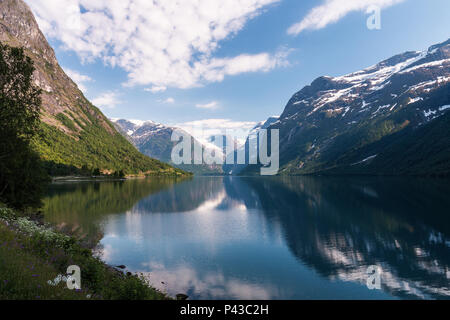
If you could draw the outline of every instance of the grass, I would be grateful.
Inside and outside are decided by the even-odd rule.
[[[59,272],[53,265],[44,259],[34,254],[34,252],[25,249],[22,239],[18,239],[15,233],[9,229],[4,223],[0,223],[0,299],[5,300],[34,300],[43,299],[47,300],[54,299],[80,300],[87,299],[88,293],[80,291],[74,291],[66,289],[63,283],[57,286],[50,286],[46,281],[56,279]]]
[[[149,286],[148,282],[140,275],[125,274],[108,266],[92,255],[91,250],[82,247],[76,239],[55,231],[50,226],[37,223],[9,209],[0,206],[0,299],[23,300],[84,300],[88,299],[109,300],[165,300],[171,298]],[[69,290],[64,282],[56,286],[49,285],[48,281],[53,281],[59,275],[66,275],[66,270],[69,265],[78,265],[81,270],[81,290]]]

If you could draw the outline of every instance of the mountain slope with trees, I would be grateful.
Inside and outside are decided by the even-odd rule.
[[[112,171],[123,170],[127,173],[174,174],[181,174],[182,172],[166,164],[143,155],[117,131],[112,123],[103,115],[101,111],[90,103],[76,85],[65,73],[58,63],[53,50],[40,30],[30,9],[22,0],[0,0],[0,42],[9,46],[24,48],[26,54],[34,62],[35,70],[33,74],[33,80],[35,85],[42,89],[41,128],[41,134],[33,140],[34,148],[45,162],[47,170],[53,175],[63,175],[77,172],[82,168],[91,170],[98,168],[104,171]]]

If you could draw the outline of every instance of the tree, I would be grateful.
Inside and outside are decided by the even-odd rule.
[[[40,205],[40,200],[49,179],[42,166],[40,158],[30,145],[31,141],[39,132],[41,100],[41,91],[33,82],[34,65],[31,59],[25,55],[24,50],[20,48],[13,48],[6,45],[0,44],[0,201],[16,208],[36,207]]]
[[[86,164],[84,165],[83,165],[81,169],[81,173],[83,176],[87,176],[91,175],[91,171],[92,172],[88,167]]]
[[[116,178],[121,179],[125,178],[125,174],[123,170],[119,170],[121,171],[116,171],[113,173],[113,177]]]

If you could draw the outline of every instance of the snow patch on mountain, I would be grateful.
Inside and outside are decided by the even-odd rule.
[[[418,101],[422,101],[424,99],[421,97],[417,97],[415,98],[410,98],[409,102],[408,103],[408,104],[412,104],[418,102]]]
[[[434,61],[426,63],[425,63],[408,68],[399,72],[401,74],[411,72],[418,69],[432,67],[437,66],[441,66],[446,63],[450,63],[450,59],[444,59],[442,60]]]
[[[428,118],[429,117],[436,114],[437,112],[438,111],[429,109],[428,111],[426,110],[423,111],[425,116],[426,117]]]
[[[379,155],[373,155],[371,156],[366,158],[361,161],[357,162],[358,163],[353,163],[352,166],[355,166],[356,165],[365,163],[377,157]]]
[[[393,75],[397,73],[420,60],[426,57],[428,53],[426,50],[421,52],[416,52],[414,57],[401,62],[391,66],[383,66],[383,63],[378,64],[363,70],[339,77],[334,78],[335,81],[342,81],[354,84],[358,84],[370,80],[372,83],[372,85],[383,83]]]

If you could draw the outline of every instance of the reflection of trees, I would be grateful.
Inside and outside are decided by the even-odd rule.
[[[169,188],[178,181],[169,178],[161,179],[151,178],[153,179],[143,179],[124,181],[106,182],[108,181],[98,182],[64,183],[51,185],[47,197],[43,200],[46,221],[55,224],[62,230],[75,234],[89,242],[90,244],[95,245],[103,236],[100,223],[105,215],[125,212],[129,210],[142,198]]]
[[[366,271],[368,265],[380,265],[383,269],[384,289],[395,295],[406,297],[426,297],[437,298],[450,297],[450,241],[448,208],[450,208],[449,187],[446,181],[426,180],[414,180],[408,181],[396,179],[389,180],[371,179],[305,178],[244,179],[259,196],[264,214],[272,221],[277,221],[282,226],[290,249],[300,260],[314,268],[325,277],[365,283],[367,278]]]

